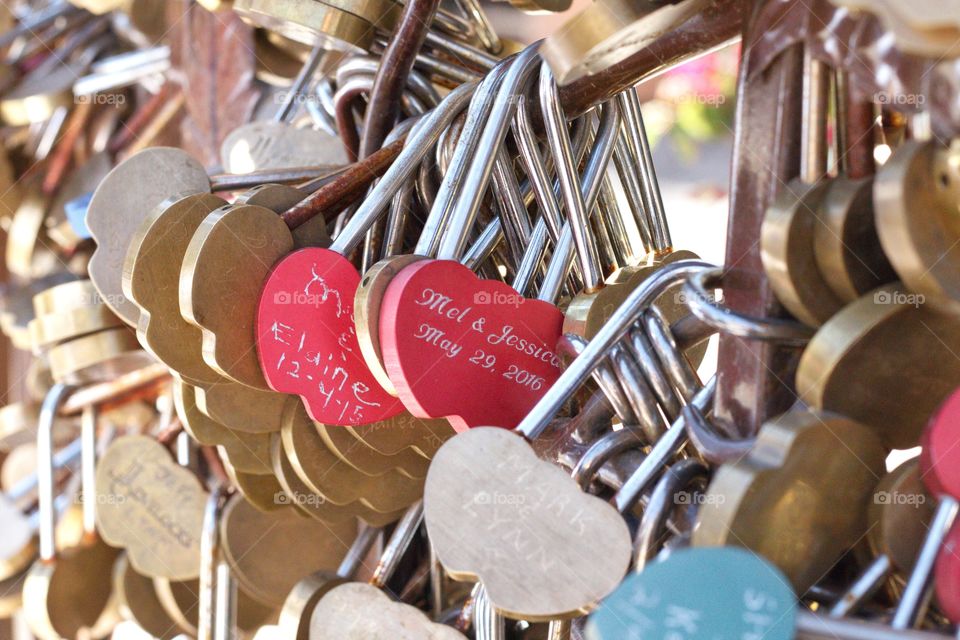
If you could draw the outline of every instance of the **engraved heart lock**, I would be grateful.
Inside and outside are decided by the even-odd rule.
[[[383,390],[370,373],[359,349],[353,325],[353,300],[361,278],[355,267],[343,257],[354,249],[389,201],[388,194],[404,181],[469,95],[468,91],[461,87],[450,94],[413,134],[401,153],[328,250],[311,248],[291,253],[276,264],[264,284],[257,313],[257,351],[264,377],[275,390],[297,394],[302,397],[312,418],[325,424],[359,425],[383,420],[402,411],[402,404]]]

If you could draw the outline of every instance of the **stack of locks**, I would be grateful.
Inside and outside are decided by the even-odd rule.
[[[579,10],[563,0],[512,0],[498,12],[569,12],[545,40],[524,44],[500,39],[478,0],[38,0],[13,0],[0,8],[0,223],[7,234],[1,329],[11,342],[9,401],[0,411],[0,614],[16,638],[230,638],[338,640],[907,639],[955,638],[960,617],[960,198],[960,14],[956,3],[933,0],[605,0]],[[672,240],[637,85],[742,38],[725,267],[710,264]]]

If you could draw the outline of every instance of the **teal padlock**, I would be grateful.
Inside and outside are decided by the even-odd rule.
[[[631,575],[590,615],[586,628],[587,640],[791,640],[795,635],[796,598],[786,577],[774,566],[752,552],[732,547],[679,549],[663,561],[650,564],[642,572]]]

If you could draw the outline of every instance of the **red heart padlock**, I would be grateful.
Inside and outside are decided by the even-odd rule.
[[[382,421],[403,411],[402,403],[384,391],[369,370],[359,348],[353,322],[353,302],[360,278],[354,266],[340,254],[326,249],[306,248],[287,255],[274,266],[265,284],[259,301],[257,321],[257,341],[260,364],[268,384],[276,391],[300,395],[312,419],[327,425],[359,425]]]
[[[466,267],[454,261],[438,260],[415,263],[402,270],[388,286],[381,306],[380,339],[386,370],[407,410],[419,417],[447,417],[458,432],[477,426],[515,427],[557,379],[562,370],[554,348],[561,335],[563,315],[553,304],[525,298],[503,283],[479,278]]]
[[[922,446],[920,460],[923,481],[932,495],[936,496],[944,494],[960,499],[960,388],[946,398],[931,418],[920,441]]]

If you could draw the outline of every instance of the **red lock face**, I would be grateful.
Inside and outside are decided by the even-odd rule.
[[[326,249],[306,248],[287,255],[275,265],[266,282],[259,302],[257,322],[257,342],[260,365],[268,384],[276,391],[300,395],[312,419],[327,425],[359,425],[373,423],[395,416],[403,410],[403,404],[383,390],[369,370],[359,348],[353,323],[353,304],[360,277],[353,265],[338,253]]]
[[[922,478],[927,488],[933,496],[946,494],[960,500],[960,389],[947,397],[931,418],[924,432],[921,442],[922,447],[920,461]]]
[[[458,432],[477,426],[515,427],[557,379],[562,369],[554,348],[561,335],[563,316],[556,306],[525,298],[503,283],[482,279],[456,261],[436,260],[409,265],[389,284],[381,306],[380,329],[381,346],[386,370],[408,410],[418,417],[447,417]]]

